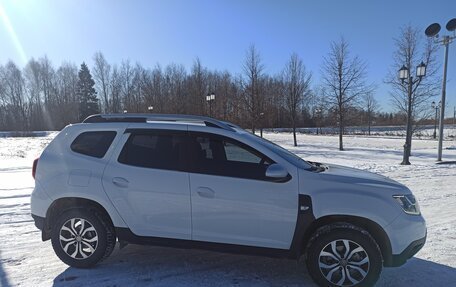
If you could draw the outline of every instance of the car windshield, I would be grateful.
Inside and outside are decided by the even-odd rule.
[[[291,163],[299,168],[304,169],[312,169],[314,165],[311,163],[301,158],[295,154],[280,146],[270,141],[253,134],[246,132],[247,137],[253,137],[257,142],[276,153]]]

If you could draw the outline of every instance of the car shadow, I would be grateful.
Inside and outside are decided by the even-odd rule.
[[[54,286],[83,286],[87,285],[100,286],[214,286],[314,286],[303,264],[294,260],[268,258],[256,256],[236,255],[207,251],[133,245],[129,245],[121,250],[117,248],[109,258],[92,269],[84,270],[72,268],[68,268],[54,279]]]
[[[3,265],[6,261],[1,257],[1,251],[0,253],[0,286],[3,287],[9,287],[12,285],[9,282],[7,275],[4,269]]]
[[[54,279],[53,286],[174,286],[316,286],[308,274],[304,263],[295,260],[267,258],[254,256],[234,255],[208,251],[175,249],[171,248],[130,245],[121,250],[117,248],[109,258],[92,269],[82,269],[68,268]],[[421,259],[412,258],[405,266],[397,268],[385,268],[376,286],[449,286],[456,281],[456,269],[448,266]]]
[[[456,282],[456,268],[449,266],[418,258],[412,258],[403,266],[395,268],[385,268],[383,271],[377,286],[455,286]]]

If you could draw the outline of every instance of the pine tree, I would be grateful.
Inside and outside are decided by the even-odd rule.
[[[81,68],[78,74],[79,77],[77,85],[77,93],[79,101],[79,118],[82,122],[85,118],[90,115],[100,113],[99,106],[99,101],[96,95],[96,91],[94,87],[95,83],[86,64],[84,62],[81,64]]]

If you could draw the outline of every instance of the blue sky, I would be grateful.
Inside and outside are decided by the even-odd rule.
[[[315,83],[318,83],[323,56],[327,54],[330,42],[344,36],[350,44],[352,53],[367,61],[369,70],[368,78],[377,84],[377,97],[385,111],[391,111],[388,95],[388,86],[382,83],[392,62],[391,57],[394,50],[393,37],[398,35],[400,27],[409,24],[424,29],[431,23],[437,22],[444,26],[449,19],[456,17],[456,0],[438,1],[424,0],[404,1],[363,1],[359,0],[331,1],[325,0],[303,1],[250,1],[246,0],[218,1],[126,1],[110,0],[102,1],[0,0],[0,64],[10,59],[21,65],[32,56],[36,58],[47,55],[56,67],[66,60],[79,64],[84,60],[91,65],[93,54],[101,50],[110,63],[119,63],[124,59],[141,62],[145,67],[152,67],[157,63],[164,65],[172,62],[184,64],[189,70],[195,58],[199,57],[204,65],[211,69],[226,70],[236,74],[241,72],[246,49],[251,44],[255,44],[262,56],[267,72],[273,74],[280,72],[292,52],[299,53],[308,68],[314,73]],[[451,115],[456,104],[456,44],[450,46],[447,94],[448,103],[447,116]],[[443,48],[437,57],[443,58]]]

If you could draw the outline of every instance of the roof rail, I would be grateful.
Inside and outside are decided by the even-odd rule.
[[[144,122],[153,121],[176,122],[202,123],[207,126],[220,128],[231,131],[235,131],[235,126],[232,124],[226,122],[203,116],[187,115],[165,114],[149,114],[132,113],[128,114],[100,114],[92,115],[86,118],[82,123],[96,123],[119,122]]]

